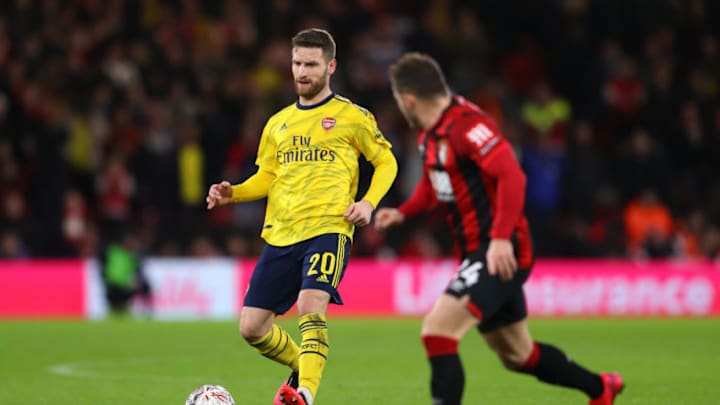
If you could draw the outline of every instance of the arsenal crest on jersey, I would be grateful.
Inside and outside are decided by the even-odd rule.
[[[332,117],[326,117],[322,119],[322,128],[327,131],[328,130],[332,129],[335,125],[336,123],[336,119]]]

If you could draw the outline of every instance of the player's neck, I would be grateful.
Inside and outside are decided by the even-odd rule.
[[[301,106],[312,106],[319,103],[329,97],[333,93],[329,86],[327,86],[324,88],[312,98],[308,98],[300,96],[298,101]]]
[[[418,104],[418,116],[421,125],[424,130],[428,130],[434,126],[451,103],[452,99],[451,94],[446,96],[443,96]]]

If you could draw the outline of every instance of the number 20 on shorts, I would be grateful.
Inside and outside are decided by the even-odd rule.
[[[310,256],[309,261],[310,265],[311,265],[307,273],[308,276],[311,276],[319,274],[319,272],[326,276],[326,277],[332,275],[335,270],[336,266],[336,257],[334,253],[330,252],[325,252],[323,253],[316,253]]]

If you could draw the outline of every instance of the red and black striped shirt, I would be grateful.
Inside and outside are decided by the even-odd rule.
[[[475,105],[459,96],[454,96],[450,105],[432,127],[419,133],[418,144],[424,164],[424,174],[410,198],[398,208],[408,218],[439,205],[446,209],[448,221],[460,253],[464,256],[480,249],[487,249],[490,238],[515,239],[519,268],[527,268],[531,266],[533,258],[532,246],[528,224],[523,212],[526,177],[516,159],[509,142],[503,137],[492,118]]]

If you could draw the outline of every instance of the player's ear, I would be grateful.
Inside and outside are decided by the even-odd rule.
[[[401,98],[402,102],[406,109],[410,110],[414,109],[417,103],[417,97],[410,93],[404,92],[399,94],[400,98]]]
[[[336,59],[332,58],[328,63],[328,74],[332,75],[335,71],[337,66],[337,62]]]

